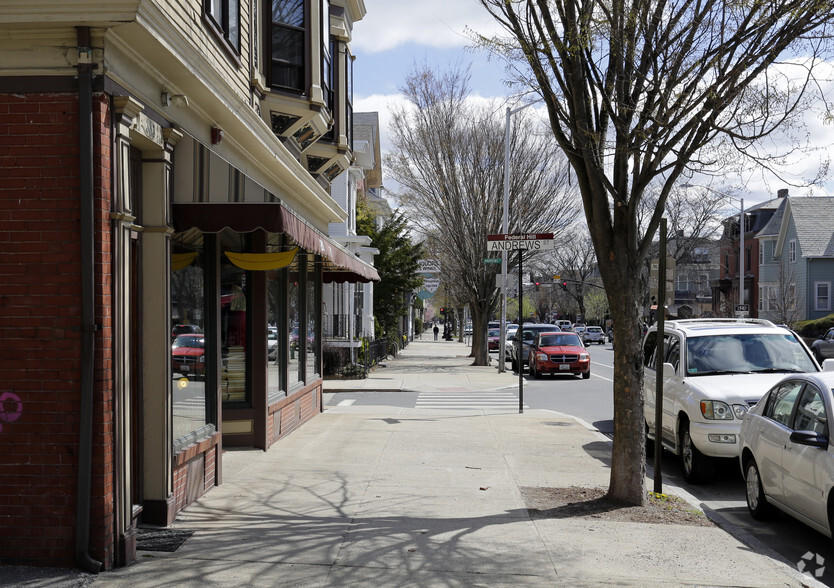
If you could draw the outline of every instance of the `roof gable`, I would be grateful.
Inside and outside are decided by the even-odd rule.
[[[803,257],[815,257],[834,256],[834,197],[816,197],[814,198],[791,198],[787,200],[778,235],[776,254],[781,255],[788,229],[792,220],[801,252]]]

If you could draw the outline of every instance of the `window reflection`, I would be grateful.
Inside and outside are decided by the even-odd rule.
[[[301,371],[302,365],[300,361],[302,350],[300,346],[304,341],[300,337],[300,295],[302,290],[299,286],[299,280],[301,276],[299,269],[301,263],[299,263],[303,256],[299,254],[296,259],[298,260],[290,272],[287,301],[289,314],[288,327],[289,361],[288,368],[288,387],[290,388],[302,381],[303,375]]]
[[[232,264],[225,256],[221,256],[220,329],[221,351],[221,376],[220,380],[223,402],[247,402],[246,361],[246,325],[247,321],[246,272]],[[226,234],[223,243],[223,251],[242,252],[239,236]]]
[[[317,342],[316,338],[318,330],[316,295],[317,288],[315,270],[316,266],[313,262],[314,257],[309,254],[306,275],[306,347],[307,351],[306,356],[306,382],[310,383],[314,375],[319,373],[318,365]]]
[[[204,322],[205,318],[204,263],[202,240],[198,238],[189,238],[186,234],[175,237],[173,244],[171,280],[171,314],[173,321],[171,332],[172,395],[173,401],[173,432],[175,440],[187,436],[202,428],[207,422],[205,379],[206,374]]]

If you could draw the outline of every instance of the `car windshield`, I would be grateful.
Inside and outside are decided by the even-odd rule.
[[[174,348],[184,347],[185,348],[204,348],[204,337],[200,336],[186,335],[181,335],[176,338],[173,344]]]
[[[819,371],[797,339],[792,334],[728,334],[694,337],[687,338],[687,374],[691,376],[724,373],[783,372],[814,372]]]
[[[488,337],[499,337],[499,330],[489,330],[488,333]]]
[[[578,336],[564,334],[566,335],[552,335],[542,336],[540,339],[540,347],[557,346],[583,346],[579,340]]]

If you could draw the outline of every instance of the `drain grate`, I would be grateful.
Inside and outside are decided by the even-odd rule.
[[[148,551],[174,552],[185,543],[186,540],[194,534],[194,530],[158,528],[139,528],[137,531],[137,542],[136,546],[137,550]]]

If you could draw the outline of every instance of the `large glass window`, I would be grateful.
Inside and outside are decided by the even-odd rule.
[[[247,297],[246,292],[247,272],[232,264],[225,255],[221,255],[220,279],[221,283],[220,304],[221,375],[220,380],[223,403],[249,403],[247,380]],[[220,243],[221,251],[242,252],[247,250],[244,242],[246,237],[226,229],[220,235]]]
[[[304,337],[302,333],[303,325],[301,314],[302,303],[300,297],[304,290],[301,283],[302,278],[303,255],[299,253],[290,271],[287,297],[288,313],[289,360],[288,365],[288,388],[291,389],[303,380],[303,364],[300,360],[303,353]]]
[[[173,321],[171,332],[171,346],[173,414],[173,431],[175,440],[193,435],[207,424],[207,404],[205,380],[207,375],[205,326],[206,312],[205,280],[203,246],[199,234],[185,233],[175,237],[173,243],[171,282],[171,313]]]
[[[222,37],[227,44],[236,54],[240,54],[240,4],[239,0],[205,0],[205,14],[216,30]]]
[[[282,370],[284,354],[287,343],[281,336],[285,328],[285,321],[283,315],[283,303],[285,295],[285,282],[286,274],[284,270],[277,270],[269,273],[267,283],[268,298],[267,335],[267,346],[268,360],[267,379],[268,397],[270,404],[286,394],[283,383]]]
[[[322,17],[321,24],[321,85],[325,102],[332,115],[334,111],[334,91],[335,87],[334,78],[333,57],[335,50],[335,43],[331,40],[330,33],[330,0],[321,0],[321,13]]]
[[[271,0],[271,33],[269,37],[270,49],[270,82],[272,86],[303,92],[305,88],[305,52],[306,20],[305,0]]]
[[[315,375],[319,373],[318,364],[318,328],[319,306],[318,286],[316,276],[316,270],[317,264],[313,263],[314,256],[308,253],[308,259],[306,277],[306,345],[306,382],[309,383]]]

